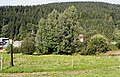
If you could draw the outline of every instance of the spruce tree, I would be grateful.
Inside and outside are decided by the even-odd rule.
[[[80,28],[78,20],[77,9],[73,6],[72,6],[67,9],[60,15],[59,20],[59,25],[60,25],[62,30],[61,31],[59,38],[59,40],[61,40],[59,43],[59,48],[58,46],[59,50],[58,48],[59,51],[57,51],[61,54],[71,54],[77,51],[79,51],[79,48],[80,42],[78,38],[78,37],[81,32],[81,26]]]
[[[46,22],[47,28],[48,26],[47,31],[47,38],[48,42],[46,43],[48,43],[48,47],[49,53],[56,52],[57,51],[58,37],[59,36],[58,33],[58,22],[59,12],[58,14],[57,10],[54,9],[48,16]]]
[[[47,34],[46,36],[47,32],[46,20],[43,18],[41,18],[39,22],[38,29],[36,36],[36,43],[37,51],[43,54],[48,53],[47,40]]]

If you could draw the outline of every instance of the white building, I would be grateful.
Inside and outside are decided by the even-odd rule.
[[[0,38],[0,49],[2,49],[8,45],[9,38]]]

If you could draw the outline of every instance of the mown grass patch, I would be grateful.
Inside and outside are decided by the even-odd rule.
[[[58,71],[56,72],[73,71],[78,71],[83,70],[81,71],[88,70],[94,70],[98,69],[98,73],[94,72],[96,76],[97,73],[97,75],[101,74],[99,70],[105,71],[104,70],[104,69],[108,69],[110,67],[120,66],[120,57],[118,56],[82,56],[80,55],[76,56],[64,55],[39,55],[41,56],[30,55],[14,54],[14,67],[11,67],[10,64],[10,54],[8,54],[4,53],[4,57],[5,61],[3,65],[3,70],[1,71],[0,72],[5,73],[21,73],[38,72],[49,72],[54,71],[54,72]],[[73,68],[72,65],[72,58],[73,60]],[[55,75],[56,77],[56,74],[52,74],[53,76]],[[65,75],[66,77],[66,74]]]

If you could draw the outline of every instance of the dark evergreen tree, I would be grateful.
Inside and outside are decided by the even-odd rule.
[[[47,38],[47,31],[46,20],[42,18],[41,18],[39,22],[38,29],[36,36],[36,45],[37,51],[43,54],[49,53],[48,52],[48,48],[47,41],[48,43]]]
[[[60,25],[62,30],[61,31],[59,36],[60,38],[58,39],[62,41],[59,42],[59,46],[58,49],[59,47],[58,51],[59,49],[58,53],[61,54],[71,54],[76,52],[79,51],[79,47],[80,43],[79,45],[80,42],[78,38],[79,35],[82,29],[81,28],[78,21],[77,9],[73,6],[72,6],[67,9],[60,15],[59,22]]]

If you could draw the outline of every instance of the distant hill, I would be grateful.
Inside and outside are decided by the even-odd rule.
[[[116,29],[120,30],[120,5],[111,4],[107,3],[99,2],[65,2],[61,3],[53,3],[41,5],[31,6],[4,6],[0,7],[0,31],[1,37],[13,37],[15,39],[19,39],[19,40],[24,38],[25,37],[27,36],[25,35],[33,30],[34,30],[36,34],[37,30],[37,26],[40,19],[41,18],[47,18],[47,15],[53,11],[55,9],[60,13],[64,11],[64,10],[70,6],[75,6],[77,9],[78,13],[78,17],[80,24],[87,33],[86,32],[87,37],[88,37],[94,34],[99,33],[103,34],[108,38],[110,39],[114,36],[112,36],[115,30]]]

